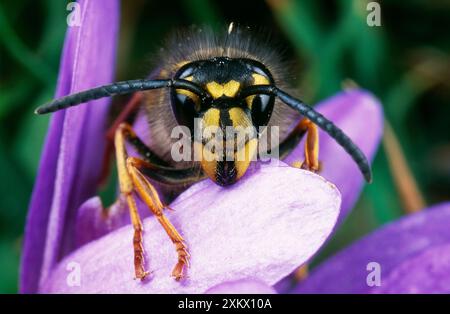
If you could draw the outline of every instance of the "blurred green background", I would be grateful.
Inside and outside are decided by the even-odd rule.
[[[295,82],[307,101],[314,103],[342,89],[343,84],[357,84],[371,91],[381,99],[391,131],[387,132],[374,162],[374,183],[366,186],[357,206],[337,234],[312,264],[312,268],[322,259],[380,225],[427,205],[450,199],[450,40],[449,31],[450,1],[381,1],[381,27],[369,27],[366,22],[368,2],[360,0],[326,1],[275,0],[265,1],[221,1],[215,0],[153,1],[122,1],[121,31],[117,70],[117,79],[141,78],[152,69],[151,56],[171,31],[183,26],[208,24],[217,29],[232,21],[249,26],[262,26],[271,31],[286,51],[286,55],[297,63],[298,78]],[[0,265],[0,294],[17,292],[18,268],[25,218],[48,121],[48,116],[37,117],[33,115],[33,109],[52,97],[55,88],[61,50],[65,32],[68,1],[55,0],[25,1],[3,1],[0,5]]]

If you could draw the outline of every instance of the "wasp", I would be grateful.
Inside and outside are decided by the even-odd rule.
[[[319,171],[318,146],[318,128],[322,129],[339,143],[355,161],[366,180],[371,182],[371,168],[366,157],[347,135],[332,122],[289,92],[287,71],[277,52],[268,45],[260,44],[250,32],[231,26],[220,35],[206,30],[193,30],[174,37],[162,54],[159,69],[154,77],[118,82],[98,87],[56,99],[36,109],[36,114],[46,114],[101,98],[134,93],[123,112],[133,112],[129,108],[138,107],[145,113],[149,130],[152,137],[149,144],[137,135],[132,125],[125,122],[125,113],[113,125],[113,138],[121,198],[127,202],[134,231],[134,266],[136,278],[143,279],[149,274],[145,269],[142,239],[143,226],[136,205],[136,197],[140,198],[157,218],[175,246],[178,259],[171,275],[178,280],[183,277],[189,264],[190,256],[184,239],[163,213],[166,208],[155,187],[155,182],[175,188],[192,184],[207,177],[222,187],[232,185],[244,176],[251,162],[258,159],[258,145],[263,134],[272,127],[278,127],[279,142],[277,146],[280,160],[285,156],[306,136],[303,168],[313,171]],[[171,148],[171,130],[181,125],[189,133],[199,133],[207,136],[191,136],[190,147],[199,153],[193,162],[174,160]],[[138,153],[138,157],[128,155],[126,143],[132,145]],[[247,127],[254,127],[259,130],[239,137]],[[238,134],[230,138],[225,135],[227,128]],[[219,132],[203,132],[210,127],[215,128]]]

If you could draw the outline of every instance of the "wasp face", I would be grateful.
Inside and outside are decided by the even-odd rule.
[[[206,92],[210,94],[210,100],[206,101],[190,91],[178,89],[172,89],[171,94],[172,109],[179,124],[188,127],[194,135],[194,149],[204,171],[213,181],[223,186],[232,184],[242,176],[246,171],[257,150],[258,136],[258,130],[269,123],[274,105],[274,96],[260,95],[254,95],[244,98],[239,97],[239,91],[248,86],[273,84],[273,78],[265,66],[258,62],[250,59],[220,57],[216,58],[189,63],[180,68],[174,78],[191,81],[204,88]]]

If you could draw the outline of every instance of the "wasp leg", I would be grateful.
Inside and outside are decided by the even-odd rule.
[[[191,169],[177,169],[161,166],[153,163],[153,161],[159,162],[159,157],[153,154],[136,135],[129,124],[123,123],[117,128],[115,140],[117,163],[121,193],[126,197],[130,210],[131,217],[135,231],[134,241],[135,263],[136,278],[143,278],[148,274],[144,269],[144,254],[142,244],[142,224],[136,208],[136,203],[132,193],[135,191],[144,202],[150,209],[162,226],[175,246],[178,254],[178,262],[173,270],[172,275],[178,280],[183,277],[184,266],[189,266],[189,254],[184,240],[179,233],[163,213],[163,209],[166,208],[162,203],[155,188],[147,179],[141,171],[141,169],[153,179],[174,184],[190,182],[195,182],[200,177]],[[125,141],[129,142],[135,147],[145,160],[133,157],[128,157],[125,146]]]
[[[119,181],[120,192],[124,197],[128,205],[132,224],[134,229],[133,245],[134,251],[134,260],[135,274],[136,278],[143,280],[148,274],[144,266],[145,262],[144,255],[144,249],[142,243],[142,235],[143,229],[141,220],[137,209],[136,202],[133,195],[134,188],[132,179],[126,167],[126,161],[128,157],[126,151],[124,134],[123,130],[119,127],[116,132],[115,137],[116,158]]]
[[[280,143],[279,147],[279,151],[280,159],[282,160],[287,157],[292,150],[296,147],[307,132],[307,128],[306,130],[302,125],[302,119],[288,135],[284,141]]]
[[[197,182],[205,177],[201,170],[194,167],[182,168],[174,168],[170,166],[149,149],[135,133],[130,125],[126,123],[121,123],[120,128],[127,141],[132,144],[139,154],[143,161],[146,161],[145,166],[141,170],[144,175],[160,183],[171,185],[185,185]]]
[[[116,129],[115,142],[116,140],[116,152],[117,166],[119,174],[119,181],[121,189],[121,196],[109,207],[104,209],[105,218],[109,218],[113,214],[121,214],[109,211],[111,207],[117,206],[122,209],[127,203],[129,209],[135,231],[135,266],[137,278],[143,278],[147,274],[144,269],[142,246],[138,243],[142,241],[141,236],[142,228],[133,198],[130,186],[131,179],[126,169],[126,159],[128,156],[125,150],[124,142],[127,141],[131,143],[147,162],[152,165],[152,169],[145,169],[145,175],[160,183],[171,185],[187,185],[196,182],[204,177],[204,175],[192,168],[188,169],[178,169],[156,165],[155,163],[162,164],[166,164],[143,143],[136,135],[129,124],[123,123]]]
[[[130,174],[137,192],[155,216],[164,229],[171,240],[174,244],[178,255],[178,261],[172,272],[172,276],[177,280],[180,280],[184,275],[184,266],[189,267],[189,258],[190,256],[183,238],[172,224],[163,213],[164,205],[162,204],[157,192],[153,186],[146,178],[139,169],[142,168],[150,168],[153,166],[142,160],[134,157],[129,157],[127,160],[127,168]]]
[[[320,165],[318,157],[319,153],[319,141],[318,130],[317,126],[307,119],[303,118],[296,126],[287,137],[279,146],[280,159],[284,159],[298,144],[306,133],[307,137],[305,144],[305,160],[302,162],[294,162],[292,166],[309,170],[315,172],[319,171]]]
[[[130,116],[132,114],[136,111],[138,106],[139,106],[143,99],[143,93],[141,92],[135,92],[124,108],[120,113],[118,117],[114,120],[112,124],[107,131],[106,135],[107,139],[108,139],[112,141],[114,140],[115,133],[119,126],[127,120]]]
[[[101,184],[105,183],[109,175],[110,171],[111,158],[113,154],[114,150],[114,140],[116,131],[120,125],[122,123],[127,120],[130,116],[132,114],[136,111],[138,107],[141,103],[143,99],[143,92],[136,92],[126,104],[124,108],[119,115],[113,122],[109,128],[106,133],[106,145],[103,158],[102,169],[100,178],[99,182]]]
[[[315,172],[319,172],[319,140],[318,127],[309,120],[305,118],[300,121],[300,127],[307,130],[307,137],[305,143],[305,159],[301,167],[301,168],[309,170]]]
[[[149,163],[153,165],[153,168],[158,168],[160,167],[166,169],[175,169],[170,167],[168,163],[163,160],[148,148],[136,134],[132,128],[128,123],[121,123],[118,127],[127,141],[135,147],[140,156],[144,159]]]

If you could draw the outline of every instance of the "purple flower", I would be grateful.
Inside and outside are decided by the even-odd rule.
[[[304,282],[300,284],[291,292],[296,293],[450,293],[450,231],[448,227],[450,223],[450,203],[447,202],[424,210],[391,223],[358,241],[317,267]],[[366,279],[372,270],[379,271],[380,279],[380,285],[369,285]],[[368,263],[376,263],[377,270],[371,268],[367,269]]]
[[[52,117],[33,193],[27,221],[21,269],[21,292],[36,292],[41,279],[46,277],[62,255],[68,252],[74,245],[70,236],[74,233],[76,211],[83,201],[95,194],[96,185],[99,175],[98,170],[102,161],[100,152],[104,145],[104,132],[108,100],[103,99],[87,105],[56,113]],[[64,46],[56,95],[58,97],[110,82],[113,78],[118,27],[119,9],[118,1],[98,1],[86,0],[79,1],[81,10],[81,26],[69,27]]]
[[[106,220],[102,214],[102,205],[96,194],[104,140],[107,99],[94,102],[54,114],[51,122],[29,211],[21,269],[21,292],[200,292],[273,291],[269,288],[307,261],[318,251],[334,229],[337,221],[342,221],[356,201],[363,184],[362,177],[351,159],[338,144],[322,133],[320,145],[323,177],[280,163],[259,164],[236,184],[228,188],[219,187],[209,180],[199,182],[185,191],[169,206],[175,210],[166,214],[181,232],[189,247],[192,258],[187,280],[175,282],[169,275],[176,261],[175,249],[153,216],[144,220],[144,244],[147,254],[147,267],[152,273],[146,282],[132,280],[134,275],[132,241],[133,229],[128,223],[127,208],[113,207],[112,219]],[[112,81],[118,22],[118,1],[101,2],[86,0],[80,2],[82,13],[82,26],[69,28],[64,48],[57,92],[57,97]],[[379,142],[382,130],[382,115],[379,103],[369,93],[359,90],[344,91],[316,107],[345,131],[369,158],[373,157]],[[80,285],[68,285],[69,272],[67,265],[78,265],[80,273]],[[303,159],[303,144],[299,146],[287,159],[288,163]]]

